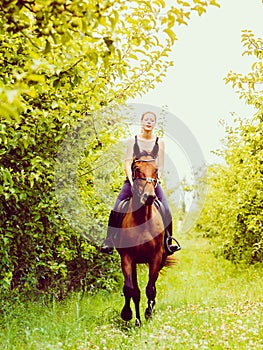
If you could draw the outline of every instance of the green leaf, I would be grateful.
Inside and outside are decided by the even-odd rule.
[[[49,53],[51,50],[51,45],[49,40],[47,38],[46,43],[46,45],[44,50],[43,51],[44,56],[45,55]]]
[[[164,31],[170,38],[173,43],[176,39],[177,41],[177,37],[173,30],[169,29],[171,28],[168,28],[164,29]]]

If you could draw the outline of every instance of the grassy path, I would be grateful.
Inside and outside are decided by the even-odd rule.
[[[184,249],[177,254],[179,261],[177,266],[169,269],[159,277],[157,285],[157,301],[155,314],[152,320],[147,322],[143,319],[143,325],[139,329],[134,326],[134,320],[127,324],[120,320],[119,313],[123,304],[123,298],[121,292],[110,295],[99,295],[92,297],[73,295],[71,299],[60,303],[55,302],[48,306],[37,303],[33,305],[18,304],[0,315],[1,326],[0,335],[1,350],[48,350],[70,349],[74,350],[105,349],[136,349],[140,350],[163,349],[181,349],[185,350],[196,349],[263,349],[263,273],[262,269],[251,268],[244,270],[235,267],[222,259],[215,259],[208,242],[199,238],[186,240],[181,239]],[[142,266],[139,271],[142,296],[141,309],[143,315],[146,305],[145,290],[147,270]]]

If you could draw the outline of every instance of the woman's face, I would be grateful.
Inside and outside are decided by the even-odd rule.
[[[154,129],[156,123],[156,119],[154,114],[150,113],[146,113],[143,117],[141,121],[142,125],[142,128],[145,130],[149,131]]]

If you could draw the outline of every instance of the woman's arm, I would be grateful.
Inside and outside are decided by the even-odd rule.
[[[130,139],[128,142],[126,151],[125,164],[125,171],[126,175],[130,182],[131,186],[133,186],[132,173],[131,166],[133,159],[133,149],[134,139]]]
[[[158,177],[160,180],[164,173],[164,157],[165,145],[163,139],[159,140],[159,146],[158,163]]]

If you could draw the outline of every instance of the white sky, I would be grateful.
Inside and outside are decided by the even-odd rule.
[[[256,37],[263,37],[263,5],[261,0],[218,0],[222,8],[209,7],[206,13],[200,17],[194,15],[188,25],[180,28],[177,32],[179,39],[174,47],[173,54],[175,65],[171,67],[163,83],[158,84],[156,88],[143,97],[130,102],[143,103],[161,107],[167,105],[169,111],[183,121],[196,138],[208,163],[217,162],[218,158],[210,152],[220,147],[220,140],[224,135],[224,129],[219,124],[219,120],[224,119],[230,124],[232,120],[231,112],[235,112],[240,116],[247,116],[252,114],[252,110],[242,102],[229,84],[225,85],[223,79],[230,70],[241,73],[249,72],[253,59],[246,56],[242,56],[241,29],[250,29],[254,32]]]

